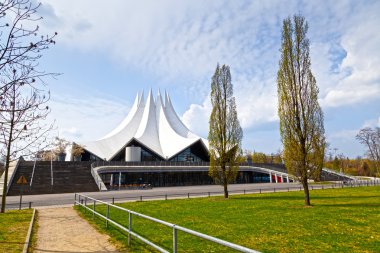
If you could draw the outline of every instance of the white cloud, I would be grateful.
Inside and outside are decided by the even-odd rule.
[[[380,34],[376,31],[380,22],[380,17],[378,14],[380,7],[379,1],[373,8],[362,9],[358,10],[355,16],[348,20],[347,29],[344,30],[341,40],[341,47],[346,51],[347,55],[343,60],[339,68],[339,72],[341,75],[339,80],[333,79],[331,84],[326,88],[327,92],[326,96],[322,100],[323,105],[332,107],[367,102],[380,97],[380,52],[379,48],[380,42]],[[333,73],[327,77],[335,76]]]
[[[377,127],[379,126],[380,128],[380,117],[378,118],[366,120],[363,124],[361,128],[369,127],[374,128],[372,127]]]
[[[335,132],[332,133],[328,135],[328,139],[331,140],[335,139],[342,140],[340,139],[350,140],[354,140],[359,130],[355,129],[345,129],[347,130],[342,130]]]
[[[185,123],[196,133],[207,137],[210,106],[208,96],[211,76],[217,63],[230,65],[241,125],[246,129],[277,120],[276,78],[278,65],[282,18],[301,12],[309,22],[309,36],[311,44],[312,69],[320,89],[320,101],[324,109],[365,103],[369,101],[378,105],[380,96],[380,49],[380,35],[378,31],[380,2],[326,1],[322,4],[318,1],[307,1],[301,4],[297,1],[251,1],[246,2],[226,1],[130,1],[116,0],[109,4],[89,0],[75,1],[45,1],[42,15],[46,16],[41,30],[60,33],[56,41],[66,48],[80,50],[111,58],[123,68],[128,69],[133,68],[156,78],[158,83],[173,86],[167,88],[188,97],[195,98],[198,104],[191,104],[182,116]],[[123,102],[115,104],[111,101],[89,101],[94,98],[86,97],[81,101],[71,101],[67,108],[63,106],[63,102],[58,103],[59,112],[56,116],[62,129],[76,128],[77,132],[71,134],[84,139],[90,135],[94,140],[113,128],[117,121],[121,121],[125,114],[115,116],[117,112],[95,116],[109,107],[114,108],[123,106]],[[77,112],[76,103],[82,108],[93,102],[98,105],[96,109]],[[90,126],[81,127],[88,120]]]
[[[199,1],[184,1],[136,2],[114,1],[112,5],[100,5],[91,1],[72,2],[68,1],[46,2],[44,12],[49,12],[59,32],[59,43],[84,50],[95,50],[109,55],[119,62],[153,72],[163,79],[172,79],[181,78],[183,89],[195,92],[201,90],[204,95],[207,85],[203,82],[187,82],[187,78],[202,80],[212,72],[217,62],[229,64],[234,71],[235,87],[241,113],[242,125],[248,127],[253,125],[255,121],[270,121],[276,118],[274,111],[275,80],[279,56],[281,19],[299,11],[296,2],[284,3],[263,2],[259,3],[243,3],[212,1],[206,3]],[[380,57],[378,47],[380,43],[380,33],[375,33],[379,20],[376,8],[359,8],[353,17],[347,18],[351,14],[350,3],[327,2],[324,6],[311,2],[304,7],[304,16],[309,17],[313,67],[320,85],[322,106],[330,107],[361,102],[380,96],[379,74],[378,69]],[[331,59],[331,48],[340,46],[347,52],[347,56],[333,74],[330,69],[335,59]],[[241,83],[240,80],[250,80],[251,84]],[[341,40],[332,38],[341,34]],[[351,74],[346,74],[349,69]]]
[[[81,137],[82,137],[83,133],[77,128],[75,127],[71,127],[69,128],[65,128],[61,129],[60,133],[60,137],[61,135],[71,139],[73,138],[78,139]]]
[[[277,98],[276,87],[275,79],[272,78],[267,80],[252,79],[248,79],[238,78],[235,83],[239,83],[239,85],[235,85],[235,93],[237,100],[238,117],[243,128],[248,128],[256,126],[263,123],[272,122],[278,120],[277,111]]]
[[[208,96],[203,103],[202,105],[195,104],[191,104],[189,109],[185,112],[181,118],[181,119],[184,123],[191,131],[200,135],[205,138],[207,138],[208,134],[209,127],[208,122],[209,124],[209,119],[211,112],[211,104],[210,99]]]
[[[51,135],[58,135],[72,141],[87,141],[97,139],[108,133],[120,123],[126,116],[129,109],[128,105],[115,99],[109,98],[106,99],[92,96],[87,96],[86,101],[72,96],[62,96],[58,98],[54,96],[49,104],[49,105],[52,110],[48,118],[52,123],[55,119],[57,128]]]

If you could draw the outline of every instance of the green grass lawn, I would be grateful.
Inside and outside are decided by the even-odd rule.
[[[219,238],[263,252],[380,252],[380,186],[374,187],[365,187],[311,191],[311,201],[313,206],[309,208],[304,208],[303,192],[295,192],[243,195],[235,195],[226,200],[221,197],[161,201],[133,202],[121,204],[121,206]],[[137,217],[133,217],[133,229],[141,235],[152,240],[170,251],[172,243],[172,229]],[[178,232],[179,252],[233,252],[233,251],[184,233]],[[88,213],[84,216],[101,231],[108,233],[113,239],[126,247],[127,243],[127,234],[113,227],[105,228],[104,220],[94,219]],[[111,218],[127,226],[128,222],[128,215],[115,209],[111,209]],[[131,252],[151,252],[155,250],[144,245],[136,239],[132,239]],[[105,206],[98,206],[96,210],[105,213]]]
[[[33,212],[32,208],[27,210],[15,211],[9,211],[0,214],[0,252],[9,253],[16,253],[22,252],[27,234],[30,223],[32,216]]]

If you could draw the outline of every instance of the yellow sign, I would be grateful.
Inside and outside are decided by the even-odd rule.
[[[21,176],[20,177],[17,181],[17,184],[23,184],[21,185],[27,184],[27,180],[26,179],[23,175]]]

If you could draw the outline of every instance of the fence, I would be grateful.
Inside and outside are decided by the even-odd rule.
[[[8,204],[7,202],[6,207],[6,209],[20,209],[18,210],[25,209],[31,209],[32,207],[33,202],[24,202],[20,203],[12,203]],[[1,208],[1,204],[0,202],[0,206]]]
[[[131,190],[127,192],[129,196],[117,197],[99,197],[98,200],[106,201],[114,203],[129,201],[159,200],[167,200],[179,198],[187,198],[206,197],[219,196],[223,195],[223,191],[188,192],[168,194],[149,194],[149,190],[144,191],[147,193],[141,195],[137,194],[130,196],[135,190]],[[380,185],[380,179],[375,180],[347,181],[342,183],[328,184],[309,184],[309,189],[311,190],[328,189],[353,187],[364,186],[371,186]],[[271,188],[267,187],[259,188],[247,188],[239,190],[232,190],[228,192],[232,195],[237,194],[256,194],[274,192],[303,191],[302,186],[296,185],[287,185],[286,187],[278,188]],[[56,198],[48,201],[43,200],[39,201],[24,201],[21,206],[21,209],[31,208],[41,206],[69,205],[72,204],[72,200]],[[9,202],[7,201],[6,209],[20,209],[19,201],[15,199],[14,201]],[[282,186],[279,184],[275,186]]]
[[[112,202],[112,204],[117,202],[130,201],[138,201],[149,200],[153,199],[158,200],[160,199],[165,200],[179,198],[204,197],[220,196],[225,193],[222,191],[209,191],[207,192],[189,192],[185,193],[165,194],[156,194],[148,195],[130,196],[102,198],[98,198],[98,200]],[[375,180],[367,180],[347,181],[338,183],[328,184],[309,184],[309,190],[332,189],[352,187],[371,186],[380,185],[380,179]],[[255,193],[262,194],[260,193],[278,192],[303,191],[303,187],[298,185],[290,186],[286,187],[280,188],[268,188],[270,187],[262,188],[245,189],[237,190],[230,190],[228,194],[250,194]]]
[[[128,244],[130,247],[131,243],[132,236],[151,246],[157,250],[164,253],[170,253],[167,250],[155,244],[148,239],[141,236],[133,231],[133,216],[137,216],[163,225],[172,228],[172,234],[173,238],[172,251],[174,253],[178,253],[178,235],[177,231],[181,231],[192,235],[236,250],[240,252],[253,253],[257,253],[259,252],[236,244],[235,244],[186,228],[164,221],[118,206],[80,194],[75,194],[75,204],[79,205],[93,213],[93,218],[96,215],[105,220],[107,228],[109,223],[124,231],[128,233]],[[110,210],[111,207],[128,213],[129,221],[128,228],[124,226],[109,218]],[[106,205],[106,216],[103,215],[96,211],[96,204],[98,203]],[[89,204],[92,208],[88,206]]]

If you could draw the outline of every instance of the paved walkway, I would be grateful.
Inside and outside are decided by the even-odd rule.
[[[98,253],[103,252],[119,252],[109,241],[109,236],[101,234],[97,231],[88,223],[80,217],[72,207],[67,207],[61,208],[38,209],[38,219],[39,227],[37,235],[37,244],[33,252],[38,253],[63,253],[86,252]]]

